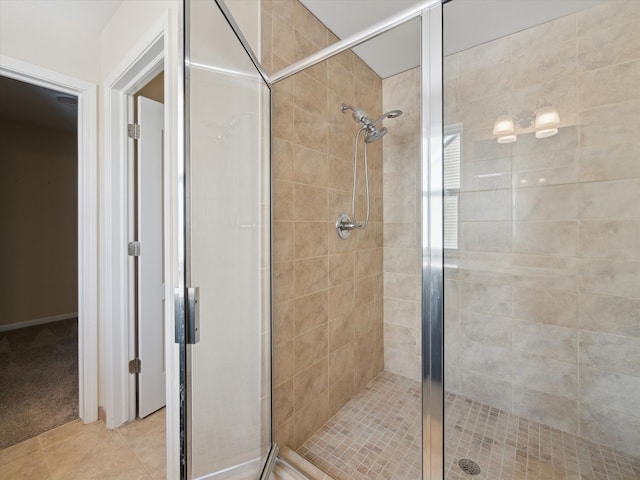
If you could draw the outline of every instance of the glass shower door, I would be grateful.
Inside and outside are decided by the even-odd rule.
[[[270,90],[215,0],[185,1],[185,135],[186,149],[185,172],[185,249],[184,277],[186,304],[186,343],[182,345],[183,359],[182,387],[183,397],[183,478],[259,479],[271,450],[270,334],[270,213],[269,148]]]
[[[629,41],[640,25],[640,2],[607,0],[596,2],[532,2],[529,12],[523,2],[453,1],[444,5],[444,42],[445,316],[445,463],[448,480],[481,471],[482,478],[505,480],[525,478],[603,478],[640,479],[640,161],[640,93],[621,86],[640,85],[640,41]],[[460,34],[475,23],[475,37]],[[493,19],[493,23],[478,22],[478,18]]]

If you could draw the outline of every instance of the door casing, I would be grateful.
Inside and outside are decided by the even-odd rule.
[[[98,420],[98,242],[97,199],[98,168],[97,157],[97,86],[93,84],[16,59],[0,54],[0,74],[23,82],[67,93],[78,97],[78,341],[79,363],[79,415],[84,424]]]
[[[101,357],[104,362],[105,377],[102,386],[107,428],[115,428],[135,419],[135,376],[128,373],[128,363],[136,349],[132,318],[135,306],[133,300],[133,270],[130,265],[127,247],[133,227],[129,213],[132,200],[132,188],[131,161],[134,153],[127,136],[127,124],[132,121],[133,94],[161,71],[166,72],[164,79],[165,100],[164,181],[165,195],[163,209],[165,215],[164,240],[165,244],[166,286],[173,283],[175,275],[175,212],[178,154],[182,140],[182,117],[180,113],[180,91],[182,79],[182,54],[180,14],[170,6],[149,30],[136,37],[141,40],[131,47],[124,61],[103,82],[101,100],[102,158],[100,175],[101,221],[100,245],[111,246],[100,251],[101,281],[100,317],[108,320],[101,324]],[[178,350],[173,341],[173,330],[171,322],[166,322],[165,349],[167,372],[167,435],[167,479],[179,479],[179,417],[171,413],[178,410]],[[173,318],[173,296],[165,292],[165,318]]]

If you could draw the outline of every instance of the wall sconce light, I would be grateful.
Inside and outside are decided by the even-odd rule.
[[[516,141],[517,137],[515,134],[515,128],[513,116],[509,114],[503,114],[498,117],[494,123],[493,134],[498,136],[497,143],[511,143]]]
[[[534,125],[536,138],[545,138],[550,137],[558,133],[557,125],[560,121],[558,112],[556,108],[548,104],[545,104],[537,108],[535,112],[526,111],[518,116],[511,113],[502,114],[496,119],[493,129],[493,135],[498,137],[497,142],[503,144],[517,141],[516,126],[521,129],[525,129]]]
[[[556,127],[560,121],[558,111],[553,107],[547,104],[546,106],[540,107],[536,113],[535,122],[536,138],[546,138],[554,135],[558,133],[558,129]]]

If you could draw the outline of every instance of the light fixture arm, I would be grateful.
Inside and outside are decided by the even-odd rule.
[[[517,126],[521,129],[525,129],[530,127],[534,123],[536,115],[535,110],[534,112],[527,110],[518,115],[511,113],[514,119]]]

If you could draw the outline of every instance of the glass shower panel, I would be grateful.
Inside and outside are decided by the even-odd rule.
[[[640,89],[625,87],[640,84],[640,1],[557,2],[548,10],[538,1],[533,13],[516,5],[508,22],[498,20],[512,2],[454,1],[444,5],[444,97],[445,385],[446,475],[450,480],[480,469],[487,478],[504,479],[525,478],[640,478],[640,172],[639,165]],[[476,38],[455,33],[456,27],[472,23],[484,25],[473,30]],[[491,11],[499,2],[501,11]]]
[[[270,210],[269,145],[270,91],[214,0],[193,0],[188,3],[187,31],[188,35],[187,107],[189,158],[187,203],[190,209],[188,235],[188,283],[198,288],[199,340],[190,347],[187,374],[187,425],[186,434],[189,478],[227,478],[255,480],[259,477],[271,444],[270,327]]]
[[[439,131],[442,101],[434,93],[439,82],[426,81],[422,75],[439,77],[441,11],[437,8],[409,21],[276,84],[273,89],[274,200],[274,429],[281,456],[292,463],[308,461],[337,480],[364,478],[417,479],[438,477],[441,442],[437,439],[441,415],[433,412],[442,403],[431,399],[436,396],[439,361],[424,378],[427,384],[426,431],[423,435],[421,291],[422,225],[421,207],[432,186],[421,183],[422,158],[431,158],[434,151],[421,155],[429,140],[422,138],[422,122]],[[274,43],[262,53],[273,60],[287,53],[282,42]],[[278,11],[268,29],[294,34],[294,26],[281,22]],[[361,225],[336,229],[336,219],[344,213]],[[423,463],[423,438],[432,439],[433,455]],[[317,22],[308,11],[297,10],[296,23]],[[421,85],[434,89],[422,97]],[[432,150],[441,149],[439,139]],[[304,37],[295,32],[304,47]],[[435,52],[436,58],[423,64]]]

